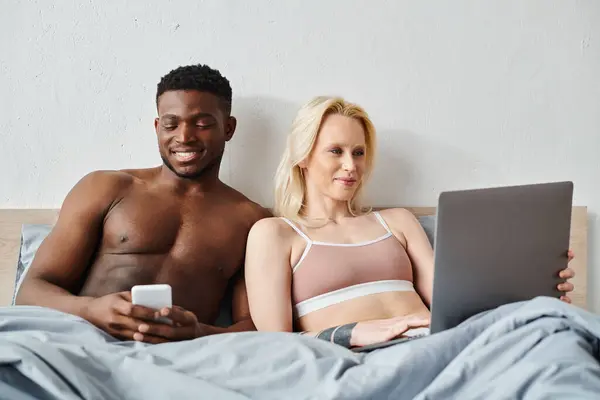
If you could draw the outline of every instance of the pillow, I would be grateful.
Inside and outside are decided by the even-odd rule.
[[[17,292],[24,277],[34,257],[37,250],[42,242],[50,232],[53,226],[50,224],[23,224],[21,231],[21,243],[17,266],[15,281],[15,286],[12,303],[14,305]]]

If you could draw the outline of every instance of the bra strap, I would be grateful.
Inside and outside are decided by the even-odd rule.
[[[389,234],[391,231],[386,223],[379,213],[378,211],[375,211],[373,212],[379,221]]]
[[[289,225],[302,237],[306,240],[309,244],[312,243],[311,239],[303,232],[293,223],[288,219],[284,217],[279,217],[283,220]]]

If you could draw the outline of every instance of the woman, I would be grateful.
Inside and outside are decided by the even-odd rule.
[[[375,212],[361,206],[360,196],[373,167],[375,155],[375,129],[366,112],[358,106],[336,97],[317,97],[305,105],[297,115],[276,175],[275,217],[261,220],[253,226],[248,239],[245,272],[251,315],[257,329],[263,331],[299,331],[348,347],[361,346],[416,333],[429,325],[429,307],[431,303],[434,267],[433,250],[423,229],[414,215],[405,209],[397,208]],[[560,284],[557,289],[567,292],[574,290],[569,282]],[[568,268],[560,272],[562,278],[572,278],[575,274]],[[562,300],[571,302],[565,295]]]

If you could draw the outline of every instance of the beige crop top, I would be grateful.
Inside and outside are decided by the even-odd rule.
[[[292,296],[295,317],[299,318],[309,313],[344,301],[371,294],[393,291],[414,291],[412,265],[404,247],[394,236],[385,222],[378,212],[373,213],[388,232],[382,236],[372,240],[354,244],[344,244],[313,241],[290,220],[283,218],[296,232],[306,240],[307,244],[300,259],[293,267]]]

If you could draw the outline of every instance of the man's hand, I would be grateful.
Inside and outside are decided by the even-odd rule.
[[[210,326],[199,323],[195,314],[178,306],[170,308],[164,308],[156,313],[156,317],[167,318],[172,322],[169,324],[161,324],[143,323],[138,327],[138,331],[133,336],[134,340],[141,341],[146,341],[147,338],[152,338],[152,340],[169,341],[173,341],[190,340],[213,333],[210,330]]]
[[[93,299],[87,304],[84,318],[96,326],[118,339],[140,341],[155,344],[174,341],[191,340],[199,337],[217,333],[226,332],[227,330],[199,323],[195,314],[178,306],[156,310],[141,306],[132,304],[130,292],[121,292]],[[159,318],[169,320],[163,323]]]
[[[155,310],[141,306],[132,304],[130,292],[120,292],[96,298],[90,300],[86,307],[84,318],[102,330],[119,339],[124,340],[133,340],[141,325],[149,325],[153,327],[164,325],[155,321],[157,312]],[[159,343],[165,341],[162,337],[144,336],[145,341],[152,343]]]
[[[575,276],[575,272],[571,269],[567,267],[559,272],[559,277],[567,280],[572,278]],[[557,290],[567,293],[573,291],[574,285],[569,282],[564,282],[566,283],[561,283],[557,285]],[[561,296],[560,300],[570,304],[572,301],[566,293],[565,295]],[[573,250],[568,250],[568,263],[575,257]]]

